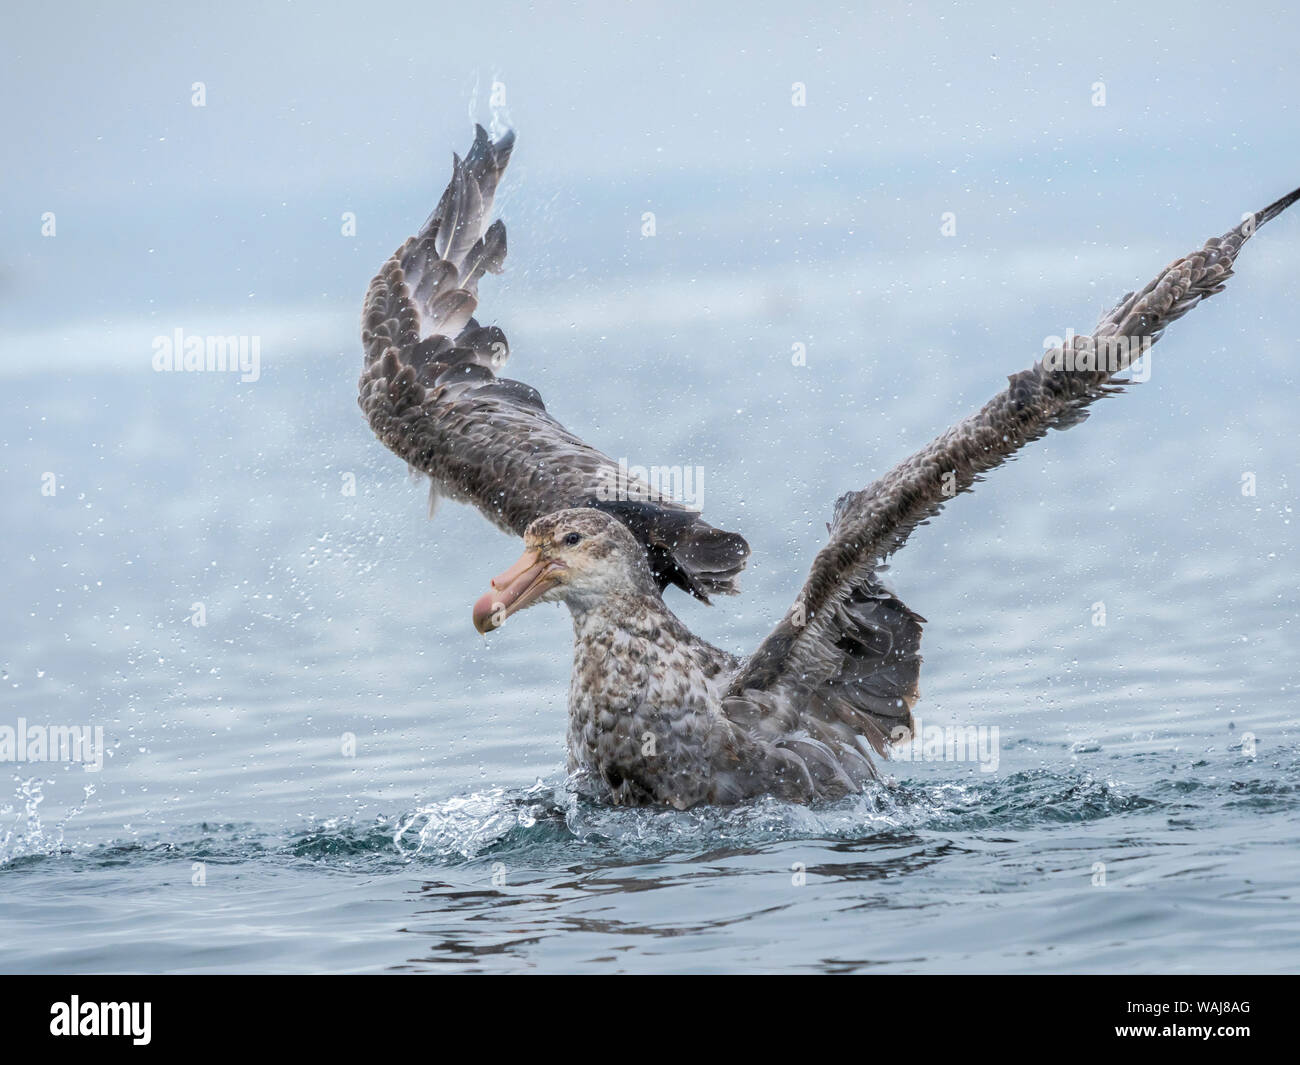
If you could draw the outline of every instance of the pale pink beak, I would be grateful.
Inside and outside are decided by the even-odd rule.
[[[538,550],[527,550],[514,565],[491,581],[492,591],[481,597],[474,605],[472,615],[475,628],[484,634],[500,626],[506,618],[534,602],[559,581],[558,574],[564,567],[561,563],[541,560]]]

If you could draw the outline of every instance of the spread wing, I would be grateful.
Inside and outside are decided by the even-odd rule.
[[[1225,286],[1241,248],[1256,230],[1300,198],[1298,189],[1202,248],[1170,264],[1139,293],[1130,293],[1102,319],[1092,337],[1074,337],[1068,350],[1056,349],[1031,368],[1009,377],[1009,388],[862,491],[847,493],[836,502],[827,545],[818,554],[793,609],[738,671],[723,702],[729,716],[759,734],[804,736],[803,743],[856,752],[858,736],[884,755],[890,742],[910,735],[920,667],[921,618],[880,585],[880,568],[918,526],[937,514],[944,504],[1048,431],[1078,425],[1094,400],[1122,391],[1124,381],[1116,378],[1177,319]]]
[[[661,588],[673,583],[706,602],[711,593],[733,593],[750,550],[742,536],[712,528],[693,510],[664,496],[564,428],[548,413],[538,392],[524,383],[497,376],[510,353],[505,334],[495,326],[482,326],[474,317],[483,274],[502,272],[506,251],[506,230],[501,220],[488,224],[494,195],[513,148],[513,132],[493,143],[479,126],[466,158],[455,157],[451,181],[425,225],[396,251],[371,282],[364,306],[362,336],[365,352],[358,402],[373,431],[390,450],[430,478],[431,510],[442,497],[472,504],[501,529],[520,535],[534,518],[569,507],[596,506],[623,520],[643,544]]]

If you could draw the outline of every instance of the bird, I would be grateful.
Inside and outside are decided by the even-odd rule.
[[[1178,318],[1225,287],[1241,250],[1256,231],[1300,198],[1299,188],[1170,264],[1103,315],[1091,336],[1070,336],[1028,368],[1009,376],[1006,389],[863,489],[847,491],[834,503],[826,538],[792,607],[751,654],[737,656],[696,637],[664,601],[669,586],[705,603],[735,592],[751,549],[743,536],[708,525],[697,511],[657,490],[563,427],[532,387],[500,375],[511,350],[503,330],[476,320],[479,281],[504,269],[507,240],[503,221],[489,221],[495,194],[516,143],[513,130],[494,140],[479,125],[466,156],[454,155],[451,180],[425,224],[384,263],[368,287],[362,317],[363,364],[357,401],[378,440],[429,481],[431,517],[442,498],[472,504],[497,527],[523,539],[524,553],[473,606],[470,618],[479,633],[490,633],[515,613],[539,603],[565,603],[572,618],[574,642],[567,729],[568,772],[577,792],[604,804],[688,809],[701,804],[732,804],[767,795],[803,805],[831,801],[863,790],[881,777],[875,761],[913,735],[924,619],[886,587],[881,571],[915,529],[1034,440],[1084,421],[1093,402],[1123,391],[1134,363]]]

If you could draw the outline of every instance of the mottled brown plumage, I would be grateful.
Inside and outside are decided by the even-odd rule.
[[[534,602],[564,601],[573,615],[575,646],[568,733],[570,768],[593,794],[612,803],[687,806],[772,794],[801,802],[837,797],[858,789],[875,775],[869,751],[887,754],[891,742],[911,735],[920,666],[921,618],[881,585],[880,569],[915,529],[1034,439],[1082,422],[1092,401],[1121,391],[1129,364],[1173,322],[1223,287],[1244,244],[1257,229],[1300,198],[1299,189],[1170,265],[1140,293],[1130,293],[1086,336],[1011,377],[1007,389],[868,487],[838,499],[825,545],[791,611],[750,657],[743,661],[695,637],[666,606],[660,593],[671,582],[699,597],[732,591],[749,550],[741,537],[716,530],[673,500],[610,501],[600,495],[612,462],[555,423],[529,386],[495,376],[507,352],[503,333],[473,320],[480,277],[503,268],[506,236],[500,222],[487,226],[493,195],[513,145],[512,134],[492,145],[480,127],[469,155],[455,161],[452,182],[426,226],[386,263],[370,286],[362,325],[366,356],[358,400],[377,436],[413,467],[429,475],[433,494],[473,503],[500,527],[524,535],[526,554],[475,607],[474,621],[484,632]]]
[[[358,401],[373,431],[387,447],[429,478],[431,512],[441,497],[471,503],[503,530],[520,535],[534,518],[571,506],[601,506],[616,511],[642,542],[660,587],[672,583],[706,601],[711,593],[733,594],[750,549],[742,537],[715,529],[688,508],[668,498],[651,498],[651,486],[640,481],[618,486],[619,465],[572,434],[548,414],[539,393],[524,383],[496,376],[510,354],[506,336],[497,326],[483,327],[474,319],[478,284],[485,272],[500,273],[507,250],[504,224],[488,222],[495,191],[513,149],[514,137],[510,132],[494,144],[480,126],[466,159],[455,158],[451,183],[422,229],[395,252],[369,285],[361,328],[365,354]],[[610,491],[611,484],[621,487],[625,499]]]

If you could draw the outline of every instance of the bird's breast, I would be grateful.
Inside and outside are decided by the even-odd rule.
[[[707,787],[710,774],[709,756],[720,696],[690,650],[611,626],[597,626],[588,632],[578,629],[570,697],[568,742],[570,770],[581,770],[605,786],[612,801],[632,803],[657,802],[673,805],[691,805]]]

